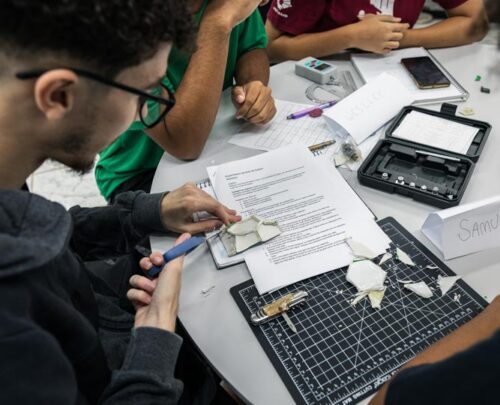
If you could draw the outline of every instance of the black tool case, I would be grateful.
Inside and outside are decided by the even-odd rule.
[[[441,111],[434,111],[412,106],[404,107],[386,132],[385,139],[380,140],[358,171],[358,178],[361,184],[390,193],[396,193],[410,197],[417,201],[441,208],[447,208],[459,205],[491,130],[491,124],[463,117],[456,116],[457,106],[445,103],[441,106]],[[398,138],[392,135],[408,114],[412,111],[416,111],[471,126],[479,129],[468,151],[465,155]]]

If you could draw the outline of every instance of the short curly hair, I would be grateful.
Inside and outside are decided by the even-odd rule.
[[[87,66],[98,68],[102,73],[112,77],[127,67],[135,66],[150,58],[157,52],[161,43],[172,42],[179,48],[191,48],[195,29],[184,0],[0,0],[0,53],[10,56],[25,58],[47,55],[62,56],[78,61]]]

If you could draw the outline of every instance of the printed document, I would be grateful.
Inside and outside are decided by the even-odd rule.
[[[389,246],[389,240],[376,223],[371,212],[334,168],[324,159],[315,159],[306,147],[290,146],[244,160],[228,163],[208,170],[217,197],[223,204],[237,210],[243,217],[257,215],[265,219],[277,220],[283,233],[274,240],[250,250],[245,255],[245,260],[258,289],[261,294],[325,272],[349,265],[354,258],[345,240],[350,237],[362,243],[378,254],[384,253]]]

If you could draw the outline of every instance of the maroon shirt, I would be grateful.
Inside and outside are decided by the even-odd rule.
[[[294,35],[298,35],[304,33],[321,32],[333,29],[360,21],[357,16],[361,10],[373,14],[387,14],[402,18],[402,22],[409,23],[412,27],[416,22],[426,0],[273,0],[268,17],[274,27],[283,32]],[[447,10],[460,6],[468,0],[433,0]]]

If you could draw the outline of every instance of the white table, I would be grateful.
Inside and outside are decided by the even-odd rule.
[[[229,293],[230,288],[251,278],[245,264],[217,271],[207,248],[194,251],[186,260],[180,306],[179,317],[190,335],[216,371],[248,402],[256,404],[291,404],[293,400]],[[490,122],[494,127],[463,200],[465,203],[500,194],[500,86],[488,68],[497,61],[496,47],[488,45],[475,45],[458,48],[438,50],[433,53],[472,95],[465,105],[473,107],[477,113],[473,118]],[[152,191],[157,192],[176,188],[188,181],[195,181],[207,178],[205,167],[251,156],[260,152],[227,144],[227,140],[239,125],[233,118],[234,111],[227,93],[223,99],[216,124],[200,159],[193,162],[182,162],[165,154],[159,165],[153,184]],[[428,213],[434,210],[432,206],[423,205],[405,197],[389,194],[361,186],[353,172],[341,171],[345,178],[379,218],[393,216],[415,236],[440,257],[435,248],[420,232],[420,228]],[[476,254],[446,262],[450,267],[489,300],[500,293],[500,248]],[[276,98],[299,102],[308,102],[303,90],[311,83],[294,75],[293,63],[287,62],[272,68],[270,85]],[[163,251],[172,245],[172,238],[152,238],[153,249]],[[492,94],[485,94],[478,91],[481,85],[492,88]],[[207,297],[203,296],[201,290],[216,286]],[[473,80],[478,74],[484,77],[479,84]]]

